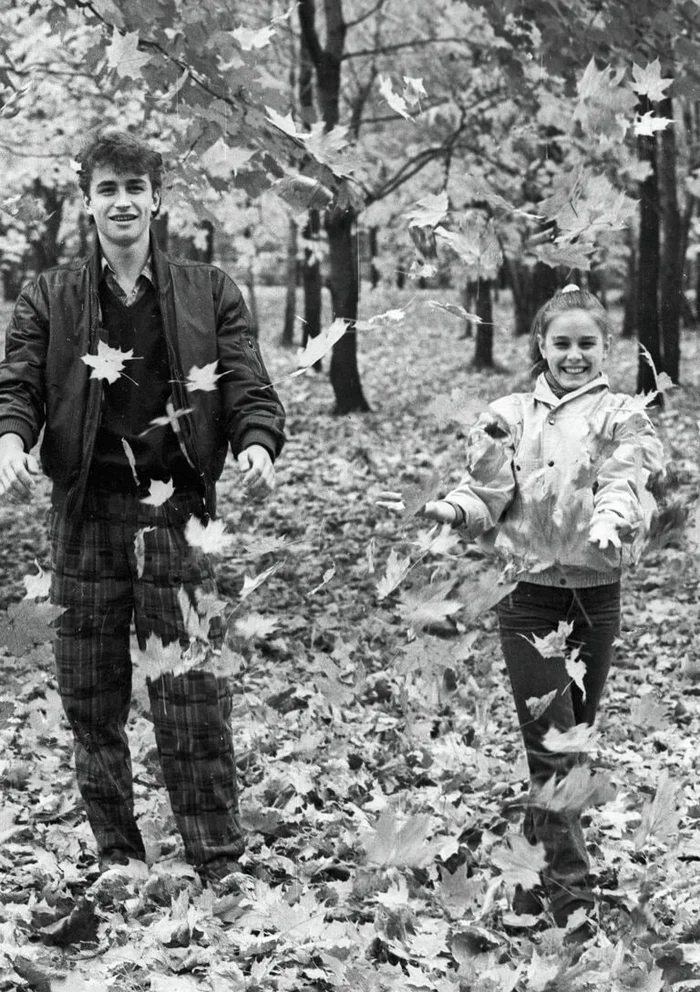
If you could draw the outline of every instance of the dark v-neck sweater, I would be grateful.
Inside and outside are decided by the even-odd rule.
[[[103,324],[110,347],[128,351],[133,349],[134,357],[124,363],[123,372],[115,383],[104,383],[102,415],[90,471],[90,485],[125,492],[138,492],[148,489],[150,481],[172,479],[178,489],[199,489],[201,481],[182,453],[176,436],[170,425],[152,427],[151,421],[166,414],[165,404],[171,393],[169,362],[156,289],[150,282],[136,302],[129,307],[120,301],[103,278],[99,291]],[[134,455],[139,483],[138,487],[128,460],[123,441],[127,443]]]

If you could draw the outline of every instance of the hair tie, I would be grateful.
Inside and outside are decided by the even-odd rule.
[[[576,292],[580,292],[580,287],[577,285],[572,283],[567,285],[560,291],[560,295],[568,293]]]

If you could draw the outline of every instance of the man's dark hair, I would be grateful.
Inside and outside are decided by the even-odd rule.
[[[139,175],[148,174],[154,192],[161,190],[163,179],[163,160],[162,155],[129,133],[121,131],[109,131],[92,138],[78,153],[77,158],[80,168],[78,174],[78,184],[84,195],[89,196],[90,185],[95,167],[112,166],[118,174],[134,173]]]

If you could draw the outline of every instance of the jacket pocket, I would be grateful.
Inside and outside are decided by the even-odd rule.
[[[257,343],[253,337],[249,335],[243,335],[243,348],[247,361],[255,375],[269,383],[269,375],[262,359]]]

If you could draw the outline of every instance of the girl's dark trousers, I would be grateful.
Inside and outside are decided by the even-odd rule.
[[[533,786],[540,787],[554,775],[557,781],[583,760],[581,753],[553,753],[543,746],[543,738],[550,726],[564,732],[578,724],[594,722],[614,653],[613,644],[619,633],[620,613],[620,582],[586,588],[561,588],[522,582],[497,607],[502,648],[511,684]],[[560,905],[575,901],[588,890],[589,862],[579,812],[554,812],[532,805],[526,809],[523,832],[531,843],[542,842],[548,863],[543,874],[544,888],[551,900]],[[581,647],[579,657],[586,667],[584,679],[585,697],[566,671],[564,657],[543,657],[532,642],[533,635],[543,637],[556,630],[562,620],[574,625],[566,643],[569,648]],[[555,690],[556,694],[541,716],[533,717],[526,702]]]

